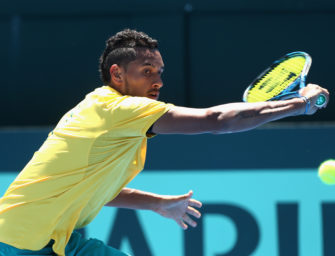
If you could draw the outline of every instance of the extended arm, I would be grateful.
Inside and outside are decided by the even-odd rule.
[[[199,219],[201,215],[199,211],[193,207],[201,208],[202,203],[192,198],[193,192],[191,191],[186,194],[177,196],[161,195],[128,188],[124,188],[119,194],[118,196],[108,203],[107,202],[106,206],[110,206],[122,208],[134,209],[151,210],[165,217],[170,218],[176,221],[178,225],[182,227],[183,229],[187,229],[187,224],[191,225],[192,227],[196,227],[196,222],[191,219],[189,215],[191,215]]]
[[[184,134],[217,133],[219,134],[244,131],[249,130],[268,122],[291,116],[300,115],[305,113],[306,103],[303,98],[294,98],[288,100],[251,103],[232,103],[201,109],[178,107],[173,108],[156,121],[152,129],[154,133],[161,134],[171,134],[169,133]],[[316,100],[320,93],[324,93],[328,99],[329,95],[328,91],[316,85],[311,84],[301,90],[300,94],[309,100],[311,106],[306,114],[314,114],[318,109],[315,105]]]

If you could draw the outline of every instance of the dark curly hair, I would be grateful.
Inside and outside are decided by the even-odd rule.
[[[99,67],[100,75],[101,79],[104,84],[109,84],[111,79],[109,69],[114,64],[121,66],[126,69],[129,62],[134,61],[137,57],[139,49],[158,49],[158,44],[157,40],[153,39],[143,32],[139,32],[135,30],[127,29],[119,32],[113,36],[109,38],[106,42],[106,47],[104,51],[99,60]]]

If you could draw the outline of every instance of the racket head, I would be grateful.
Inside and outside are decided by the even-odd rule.
[[[301,88],[305,86],[305,79],[311,65],[312,60],[310,56],[305,52],[297,51],[298,52],[293,52],[286,55],[277,60],[264,71],[248,86],[243,95],[243,101],[248,102],[258,102],[272,100],[280,98],[281,95],[289,94],[298,84]],[[292,97],[294,97],[295,93],[291,93]]]

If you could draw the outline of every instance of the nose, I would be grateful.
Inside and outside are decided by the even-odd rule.
[[[158,79],[158,80],[153,83],[153,87],[156,89],[161,89],[159,88],[163,87],[163,82],[161,78]]]

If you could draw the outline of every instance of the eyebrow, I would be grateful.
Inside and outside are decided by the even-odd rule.
[[[149,62],[145,62],[141,65],[144,66],[150,66],[155,68],[156,66],[153,64]],[[160,69],[161,74],[164,70],[164,66],[163,65]]]
[[[145,62],[141,65],[144,66],[155,66],[151,63],[149,62]]]

